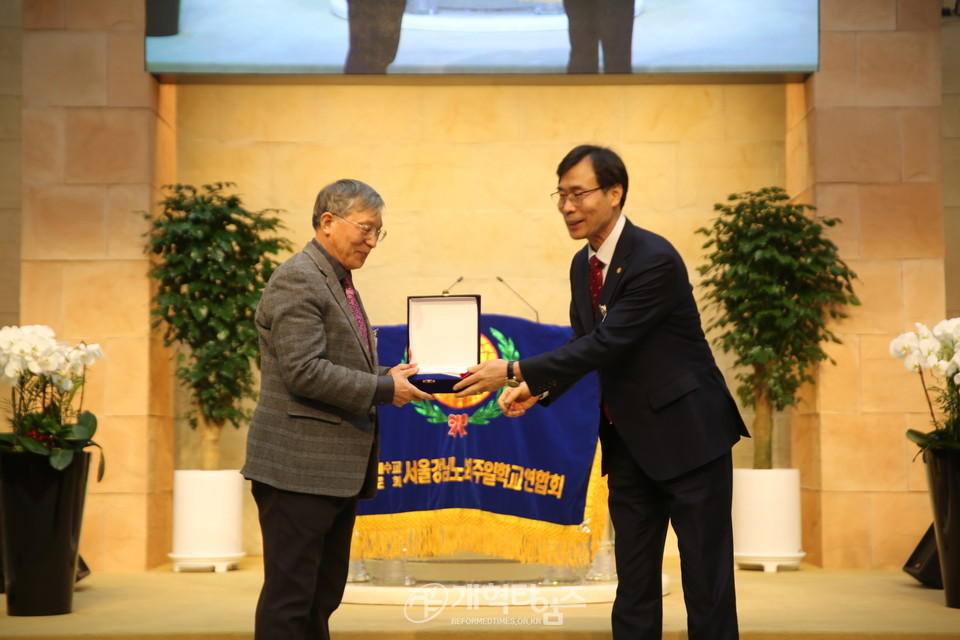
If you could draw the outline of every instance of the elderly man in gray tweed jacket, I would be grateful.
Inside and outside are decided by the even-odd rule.
[[[317,196],[312,219],[316,237],[275,271],[265,289],[255,316],[260,336],[262,382],[259,400],[249,431],[243,476],[251,480],[263,536],[264,582],[256,612],[255,633],[256,640],[299,640],[329,637],[328,619],[341,600],[348,572],[349,550],[359,499],[375,497],[378,459],[377,405],[392,403],[397,406],[430,397],[407,380],[419,370],[414,364],[385,368],[378,365],[375,337],[352,282],[352,271],[363,266],[368,255],[387,234],[382,228],[383,200],[374,189],[360,181],[343,179],[324,187]]]

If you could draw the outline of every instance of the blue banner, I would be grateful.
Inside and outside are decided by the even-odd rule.
[[[468,509],[566,526],[579,526],[585,519],[585,508],[597,446],[598,386],[594,373],[583,380],[548,407],[536,406],[519,418],[503,417],[496,402],[500,392],[460,399],[451,394],[437,394],[435,400],[408,404],[400,409],[390,405],[379,408],[381,436],[379,486],[377,498],[359,503],[361,517],[452,509]],[[490,358],[521,359],[564,345],[572,335],[569,327],[542,324],[511,316],[485,314],[481,316],[481,361]],[[378,355],[382,364],[392,366],[406,358],[407,325],[378,326]]]

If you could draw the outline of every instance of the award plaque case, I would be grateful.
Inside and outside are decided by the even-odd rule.
[[[442,296],[408,296],[408,361],[418,364],[420,372],[409,379],[415,386],[430,393],[451,393],[453,385],[460,380],[468,368],[479,363],[480,351],[479,343],[480,329],[480,295],[446,295]]]

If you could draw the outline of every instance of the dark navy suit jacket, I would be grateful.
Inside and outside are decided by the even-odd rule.
[[[597,314],[593,313],[588,289],[589,269],[587,246],[574,256],[570,271],[572,299],[569,316],[574,335],[566,346],[520,361],[521,372],[533,394],[549,393],[546,404],[592,370],[598,370],[601,390],[616,429],[634,459],[649,477],[662,481],[682,474],[724,455],[741,437],[749,435],[704,335],[689,276],[680,255],[667,240],[626,220],[605,279]]]

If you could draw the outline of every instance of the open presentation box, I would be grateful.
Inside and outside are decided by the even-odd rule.
[[[453,385],[459,381],[468,368],[479,363],[480,351],[480,295],[447,295],[443,296],[408,296],[408,362],[418,363],[420,372],[409,379],[415,386],[429,393],[451,393]]]

